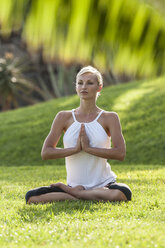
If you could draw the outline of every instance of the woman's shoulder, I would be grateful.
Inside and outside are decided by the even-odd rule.
[[[65,120],[72,116],[72,110],[62,110],[64,111],[60,111],[57,113],[55,118],[61,120]]]
[[[57,126],[59,126],[64,130],[65,130],[71,121],[72,117],[72,111],[70,110],[66,110],[68,111],[61,111],[56,114],[52,124],[52,128],[55,129],[53,128],[57,128]]]
[[[119,117],[117,112],[111,111],[105,111],[104,109],[103,114],[103,115],[105,118],[116,119],[117,118],[118,120]]]
[[[117,125],[119,122],[120,124],[120,119],[118,113],[113,111],[104,111],[102,115],[103,120],[102,120],[106,127],[107,124],[108,126]]]

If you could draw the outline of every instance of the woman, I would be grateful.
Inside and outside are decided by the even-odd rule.
[[[103,82],[102,77],[99,71],[93,67],[89,66],[82,68],[76,77],[76,91],[80,99],[80,106],[72,111],[62,111],[57,114],[53,122],[50,132],[44,142],[41,154],[43,160],[62,158],[65,157],[67,174],[67,185],[60,183],[51,184],[49,187],[42,187],[28,191],[25,198],[27,203],[44,203],[62,200],[76,200],[81,199],[103,201],[124,201],[131,200],[131,190],[126,184],[116,183],[116,176],[107,162],[107,159],[124,160],[125,154],[126,153],[125,142],[122,133],[119,119],[117,113],[105,111],[99,108],[96,104],[97,97],[103,86]],[[65,132],[63,139],[64,144],[64,148],[57,148],[57,144],[63,131]],[[113,146],[111,149],[110,144],[111,139]]]

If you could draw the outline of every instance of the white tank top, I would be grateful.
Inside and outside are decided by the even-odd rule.
[[[111,182],[115,182],[117,177],[111,169],[110,165],[107,161],[107,159],[101,158],[97,156],[92,155],[81,150],[79,153],[69,156],[65,158],[67,175],[67,184],[72,187],[79,185],[85,186],[85,189],[99,188],[104,186]],[[85,130],[90,142],[90,147],[105,148],[110,148],[110,138],[105,131],[101,124],[97,121],[103,112],[103,110],[99,113],[95,120],[88,123],[84,123],[84,122],[81,123],[76,120],[73,108],[72,114],[74,121],[69,127],[66,131],[63,137],[64,148],[76,147],[78,136],[79,136],[80,128],[82,123],[85,125]]]

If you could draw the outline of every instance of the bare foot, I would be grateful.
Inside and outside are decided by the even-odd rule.
[[[82,185],[78,185],[78,186],[72,188],[72,190],[77,191],[85,190],[85,189]]]
[[[85,190],[85,188],[81,185],[80,185],[73,187],[68,186],[60,182],[57,183],[49,185],[52,187],[58,187],[62,189],[66,192],[69,193],[78,191]]]

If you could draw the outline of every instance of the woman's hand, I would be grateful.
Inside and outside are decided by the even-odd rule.
[[[87,151],[87,150],[89,146],[89,139],[86,133],[84,123],[83,125],[82,123],[80,132],[81,146],[83,151]]]
[[[82,150],[81,141],[81,129],[77,140],[76,148],[76,152],[80,152]]]
[[[52,187],[58,187],[63,190],[64,190],[67,194],[70,187],[66,185],[61,182],[59,182],[57,183],[49,185]]]

